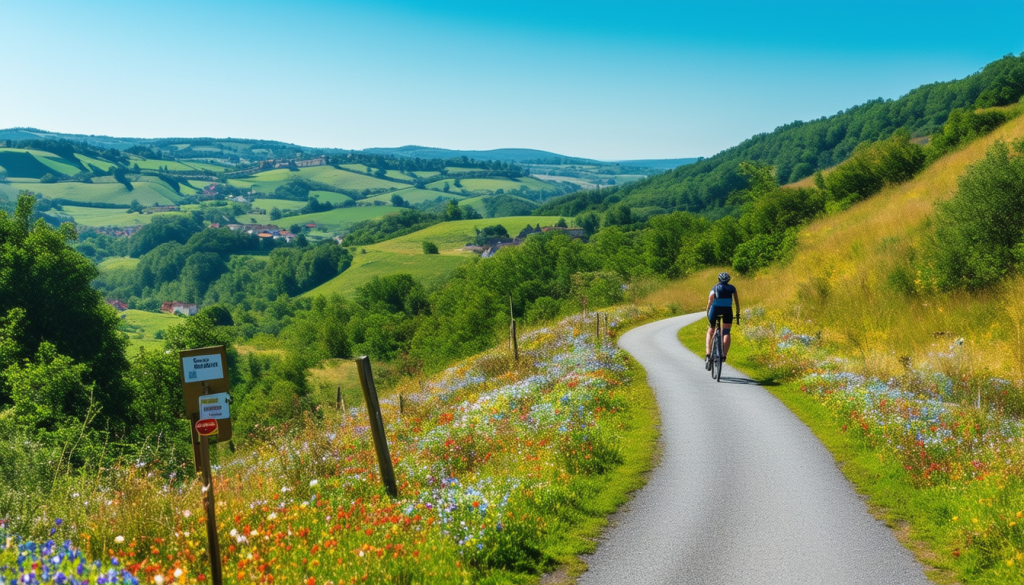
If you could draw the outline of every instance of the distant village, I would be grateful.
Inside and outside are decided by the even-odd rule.
[[[502,248],[518,246],[522,244],[529,235],[536,233],[545,233],[553,231],[559,231],[574,239],[585,239],[585,232],[582,228],[550,226],[548,227],[540,227],[538,223],[537,227],[526,226],[516,237],[511,239],[503,238],[493,238],[482,245],[474,244],[468,244],[464,246],[463,250],[478,254],[483,258],[490,258]]]

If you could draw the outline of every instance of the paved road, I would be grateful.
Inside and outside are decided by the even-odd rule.
[[[718,384],[704,368],[703,359],[683,348],[675,336],[679,328],[704,316],[695,314],[660,321],[633,330],[622,336],[619,345],[631,353],[647,371],[661,408],[663,457],[646,485],[614,520],[594,554],[586,559],[590,569],[578,581],[583,585],[662,584],[830,584],[928,584],[921,567],[884,524],[873,518],[830,454],[803,423],[772,395],[727,365]]]

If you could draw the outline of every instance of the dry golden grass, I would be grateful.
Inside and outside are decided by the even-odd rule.
[[[902,356],[916,357],[933,351],[945,350],[960,337],[964,338],[964,351],[992,369],[1018,378],[1024,376],[1024,279],[1014,278],[984,293],[925,294],[908,298],[889,287],[888,277],[896,267],[908,268],[937,204],[955,194],[958,180],[971,164],[981,159],[996,140],[1007,142],[1024,137],[1024,117],[1018,117],[966,147],[941,158],[909,182],[889,188],[839,214],[815,220],[801,231],[798,248],[791,263],[773,267],[749,279],[735,278],[743,307],[759,306],[786,309],[792,322],[841,345],[850,356],[859,356],[867,369],[880,373],[897,370]],[[693,310],[702,310],[718,267],[697,273],[649,296],[648,301],[659,304],[676,303]],[[926,292],[929,283],[918,283]]]

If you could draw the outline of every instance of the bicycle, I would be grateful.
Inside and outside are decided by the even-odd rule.
[[[722,319],[720,315],[716,317],[715,326],[715,333],[712,341],[711,362],[712,366],[711,370],[713,379],[720,382],[723,359]]]

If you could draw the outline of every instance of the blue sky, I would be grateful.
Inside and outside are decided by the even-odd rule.
[[[413,144],[464,149],[523,147],[607,160],[707,156],[781,124],[827,115],[876,97],[895,98],[924,83],[963,77],[1005,54],[1024,52],[1024,0],[973,3],[936,1],[778,2],[527,1],[523,2],[303,1],[114,1],[0,0],[0,127],[31,126],[54,131],[125,136],[227,136],[281,140],[312,146],[351,148]]]

